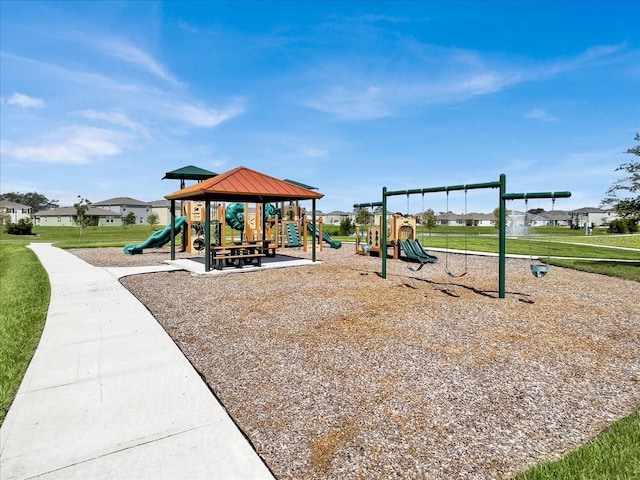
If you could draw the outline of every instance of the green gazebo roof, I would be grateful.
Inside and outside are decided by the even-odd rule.
[[[190,165],[165,173],[164,179],[194,180],[202,181],[208,178],[214,177],[218,175],[217,173],[206,170],[192,165]]]
[[[290,179],[284,179],[284,181],[293,185],[309,190],[317,190],[317,187],[310,186]]]

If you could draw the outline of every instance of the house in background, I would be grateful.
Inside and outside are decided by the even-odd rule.
[[[45,226],[76,226],[74,218],[77,214],[76,207],[62,207],[39,212],[34,215],[36,225]],[[84,213],[88,216],[97,218],[97,226],[123,226],[122,217],[109,210],[92,206]]]
[[[474,212],[466,214],[467,223],[476,226],[494,226],[496,223],[496,218],[493,214],[487,213],[480,213]]]
[[[340,211],[336,210],[328,213],[327,214],[317,213],[318,216],[322,216],[324,224],[336,225],[340,225],[341,222],[346,219],[351,219],[355,217],[348,212]]]
[[[158,217],[158,225],[169,225],[171,217],[171,213],[170,208],[171,203],[169,200],[163,199],[150,202],[152,213],[155,213]],[[177,200],[175,208],[175,213],[176,217],[180,216],[182,215],[181,210],[181,202]]]
[[[31,207],[29,206],[5,200],[0,200],[0,225],[3,225],[5,220],[8,219],[12,223],[18,223],[19,220],[24,219],[29,219],[31,215]]]
[[[577,225],[582,228],[586,225],[598,227],[597,226],[609,225],[611,221],[620,218],[614,211],[606,211],[600,208],[592,207],[584,207],[579,209],[573,210],[568,212],[572,220],[574,225]]]
[[[571,225],[571,216],[568,211],[559,210],[555,210],[551,211],[546,211],[539,214],[531,215],[529,220],[532,226],[567,226],[567,227]]]
[[[436,225],[468,226],[494,226],[496,221],[494,214],[478,213],[457,214],[452,212],[445,214],[436,215]],[[420,221],[420,215],[418,219]]]
[[[138,200],[128,197],[118,197],[98,202],[92,203],[92,206],[102,208],[114,212],[111,214],[124,218],[132,211],[136,217],[135,224],[147,224],[147,218],[152,212],[152,207],[151,203]]]

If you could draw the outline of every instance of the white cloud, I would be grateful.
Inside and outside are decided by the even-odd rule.
[[[341,118],[354,120],[383,118],[414,107],[451,102],[459,102],[473,97],[495,93],[520,83],[543,81],[571,70],[590,67],[606,61],[614,61],[624,45],[595,46],[572,58],[539,63],[535,66],[522,59],[517,61],[482,55],[473,51],[423,44],[413,40],[396,45],[396,50],[405,52],[394,55],[392,59],[371,57],[367,59],[346,58],[342,60],[321,63],[309,71],[304,83],[311,86],[311,94],[304,94],[301,104],[313,109],[333,114]],[[554,121],[554,117],[536,108],[530,117],[545,121]],[[397,63],[393,58],[401,58]]]
[[[325,157],[328,152],[324,149],[315,147],[308,145],[301,145],[298,151],[300,157],[309,158],[316,158]]]
[[[126,129],[132,132],[148,138],[150,135],[148,128],[144,125],[131,119],[126,115],[120,112],[114,111],[100,111],[89,109],[87,110],[75,112],[71,115],[76,115],[91,120],[103,121]]]
[[[116,39],[102,39],[95,42],[100,49],[107,54],[125,61],[134,65],[172,84],[178,84],[179,82],[176,78],[159,63],[155,60],[147,53],[141,49],[127,42]]]
[[[103,158],[116,156],[122,153],[124,144],[130,140],[130,136],[112,130],[82,126],[74,126],[60,129],[48,138],[31,144],[25,144],[19,145],[7,142],[3,142],[0,147],[3,154],[21,161],[43,163],[81,165],[88,164]]]
[[[534,108],[525,114],[525,118],[533,119],[542,121],[547,122],[552,122],[558,120],[548,113],[545,109],[541,108]]]
[[[327,156],[329,151],[328,149],[315,145],[316,141],[312,139],[302,139],[298,136],[293,136],[285,134],[275,134],[263,136],[264,144],[269,145],[264,150],[272,158],[297,160],[323,158]],[[322,145],[326,148],[326,142]]]
[[[457,82],[452,82],[449,93],[453,95],[472,96],[487,94],[496,92],[515,82],[512,76],[511,80],[505,75],[494,71],[490,71],[468,75],[462,75]]]
[[[80,85],[85,89],[94,89],[98,91],[103,95],[105,90],[109,90],[119,92],[129,92],[138,94],[140,89],[136,84],[126,83],[119,82],[99,73],[89,72],[65,68],[55,64],[49,63],[0,51],[0,58],[20,63],[22,68],[31,71],[32,74],[48,79],[63,80],[65,86],[71,83]]]
[[[365,22],[375,23],[380,22],[386,22],[394,24],[399,23],[406,23],[410,21],[408,18],[404,17],[393,16],[387,15],[380,15],[367,14],[356,18],[356,20],[361,20]]]
[[[192,33],[197,33],[198,29],[195,27],[191,25],[184,20],[179,18],[178,25],[180,28]]]
[[[16,92],[7,99],[7,103],[11,105],[15,105],[19,106],[23,108],[41,108],[44,106],[44,102],[41,98],[30,97],[24,94],[18,93]]]
[[[381,88],[374,86],[347,88],[349,87],[336,87],[329,91],[315,98],[306,100],[302,102],[303,105],[324,112],[334,114],[342,118],[349,119],[375,119],[388,116],[390,113],[381,94]]]
[[[198,127],[214,127],[228,120],[244,113],[245,109],[241,101],[224,109],[216,109],[200,105],[191,104],[184,102],[174,102],[173,104],[167,105],[169,114],[176,116],[189,124]]]

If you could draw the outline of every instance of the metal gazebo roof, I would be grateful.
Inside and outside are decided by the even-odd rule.
[[[304,188],[308,190],[317,190],[317,187],[310,186],[303,183],[299,182],[289,179],[284,179],[284,181],[300,187]]]
[[[184,180],[195,180],[199,182],[218,175],[217,173],[206,170],[192,165],[190,165],[165,173],[164,179],[177,179],[181,180],[180,187],[182,190],[185,186]]]
[[[169,200],[202,200],[248,202],[256,202],[263,203],[290,200],[313,200],[322,198],[324,195],[289,182],[281,180],[241,166],[219,175],[165,196]]]

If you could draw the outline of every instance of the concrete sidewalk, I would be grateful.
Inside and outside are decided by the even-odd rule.
[[[73,255],[48,244],[33,244],[29,247],[37,254],[49,275],[51,286],[51,299],[46,322],[41,340],[1,430],[0,479],[175,479],[213,479],[273,478],[269,470],[181,352],[144,306],[104,269],[91,266]]]

